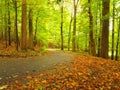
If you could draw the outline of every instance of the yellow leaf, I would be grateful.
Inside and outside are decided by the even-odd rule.
[[[73,86],[77,86],[79,84],[77,82],[73,82],[72,85]]]
[[[45,84],[48,82],[45,80],[43,80],[42,83]]]

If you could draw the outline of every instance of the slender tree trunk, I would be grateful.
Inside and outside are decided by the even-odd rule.
[[[71,14],[70,25],[69,23],[69,28],[68,41],[68,52],[70,50],[70,46],[71,36],[71,28],[72,22],[73,18],[72,20],[72,16]]]
[[[101,48],[101,43],[100,45],[101,39],[99,35],[98,40],[98,53],[97,51],[98,55],[96,56],[100,57],[100,56],[101,52],[100,54]]]
[[[32,15],[33,17],[33,12],[31,8],[30,7],[29,14],[29,49],[33,49],[33,20]]]
[[[108,50],[109,44],[108,46],[109,42],[108,38],[109,36],[109,16],[107,16],[109,13],[109,8],[110,0],[103,0],[102,5],[102,18],[103,16],[102,20],[103,18],[102,27],[102,34],[101,47],[101,57],[106,58],[108,58]]]
[[[63,43],[64,43],[63,40],[64,42],[63,37],[63,0],[61,2],[61,50],[64,50],[64,46]]]
[[[113,14],[112,27],[112,53],[111,58],[113,61],[114,57],[114,26],[115,20],[114,22],[115,16],[115,4],[114,0],[113,1]]]
[[[36,37],[37,33],[37,28],[38,24],[37,26],[38,22],[38,17],[36,17],[36,22],[35,27],[34,40],[34,47],[37,43],[37,35]]]
[[[18,16],[17,7],[17,0],[14,0],[14,4],[15,12],[15,29],[16,41],[16,49],[18,52],[19,43],[18,30],[18,25],[17,20]]]
[[[27,16],[26,7],[27,9],[26,4],[26,0],[22,0],[22,23],[21,34],[22,32],[21,39],[21,49],[25,51],[27,51],[27,21],[26,14]]]
[[[119,43],[120,39],[119,41],[120,37],[120,16],[119,19],[119,24],[118,33],[117,40],[116,49],[116,53],[115,60],[118,60],[118,52],[119,48],[118,50],[119,46]]]
[[[90,32],[89,36],[90,40],[89,43],[90,41],[90,54],[94,56],[96,55],[95,44],[93,36],[93,17],[91,11],[91,6],[90,4],[88,13],[89,15],[89,26]],[[88,3],[91,4],[91,0],[88,0]]]
[[[102,9],[101,5],[102,7],[101,3],[102,4],[101,0],[99,3],[99,18],[100,16],[99,23],[99,27],[98,40],[98,44],[97,48],[98,50],[97,54],[99,54],[96,56],[100,57],[101,55],[101,37],[102,25],[102,12],[101,7]]]
[[[96,48],[98,46],[98,36],[99,36],[98,34],[99,34],[99,30],[98,30],[98,14],[100,14],[98,13],[98,3],[97,3],[97,10],[95,15],[95,25],[94,26],[95,27],[95,34],[94,35],[95,35],[94,42],[95,42],[95,51],[97,56],[97,49]],[[93,15],[93,14],[92,15]],[[94,16],[93,16],[94,17]],[[94,32],[94,31],[93,32]],[[94,37],[94,36],[93,37]]]
[[[8,44],[11,45],[11,20],[10,17],[11,19],[10,14],[10,4],[8,0]]]
[[[76,13],[77,9],[76,0],[73,0],[74,8],[74,16],[73,20],[74,18],[73,25],[73,31],[72,44],[72,51],[75,52],[76,50]]]
[[[8,47],[7,38],[7,19],[6,14],[4,20],[5,18],[5,34],[4,32],[5,39],[6,49]]]
[[[5,27],[4,25],[5,32],[4,35],[5,33],[4,37],[5,36],[6,47],[6,49],[8,45],[7,42],[7,28],[8,30],[7,26],[8,22],[7,24],[7,14],[5,13],[4,19],[4,23]],[[5,0],[5,12],[8,12],[7,11],[7,0]]]
[[[0,14],[1,20],[0,18],[1,23],[0,21],[1,25],[0,28],[1,30],[0,35],[0,39],[3,40],[4,40],[4,39],[3,35],[4,37],[3,33],[4,29],[3,28],[3,21],[4,23],[3,19],[3,15],[2,17],[3,13],[3,10],[2,9],[0,10],[1,16]],[[2,6],[1,8],[3,8]],[[2,2],[1,3],[2,5]]]
[[[85,42],[85,51],[89,51],[88,48],[88,40],[87,42],[88,38],[88,33],[85,33],[85,39],[86,37]]]

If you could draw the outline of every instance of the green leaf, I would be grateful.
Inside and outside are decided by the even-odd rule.
[[[39,86],[37,90],[43,90],[43,86]]]
[[[59,4],[61,1],[62,0],[57,0],[57,4]]]

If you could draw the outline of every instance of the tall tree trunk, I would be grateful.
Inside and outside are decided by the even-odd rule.
[[[4,32],[3,24],[4,20],[3,22],[3,12],[2,8],[4,7],[1,7],[0,10],[1,16],[0,14],[1,20],[0,18],[1,23],[0,21],[1,25],[0,28],[1,30],[0,35],[0,39],[3,40],[4,40],[4,34],[3,30]],[[2,5],[2,2],[1,3]]]
[[[5,39],[6,44],[5,42],[6,45],[6,49],[8,45],[7,40],[7,28],[8,30],[7,26],[8,22],[7,24],[7,14],[5,13],[4,19],[4,23],[5,27],[4,25],[5,33],[4,32]],[[7,12],[7,0],[5,0],[5,12]]]
[[[98,13],[99,15],[98,10],[98,1],[96,5],[97,7],[96,8],[97,10],[95,14],[95,17],[92,13],[93,18],[94,16],[95,18],[96,19],[92,21],[95,21],[95,25],[94,24],[93,29],[95,27],[95,35],[94,33],[95,37],[93,35],[95,44],[95,51],[97,56],[97,51],[96,47],[98,46],[98,38],[99,34],[98,23]],[[94,31],[93,30],[93,32],[94,32]]]
[[[88,0],[89,6],[89,12],[88,10],[89,18],[89,27],[90,31],[89,36],[90,40],[89,42],[90,46],[89,44],[90,48],[90,54],[94,56],[96,55],[95,44],[93,36],[93,17],[91,11],[91,0]]]
[[[89,51],[88,46],[88,40],[87,42],[88,38],[88,33],[85,33],[85,51]]]
[[[8,0],[8,44],[11,45],[11,22],[10,17],[11,19],[10,14],[10,2]]]
[[[14,0],[14,4],[15,12],[15,30],[16,42],[16,49],[18,52],[19,43],[18,30],[18,25],[17,20],[18,16],[17,5],[17,0]]]
[[[71,17],[69,25],[69,29],[68,40],[68,52],[70,50],[70,46],[71,36],[71,27],[73,18],[72,20],[72,15],[71,13]]]
[[[118,33],[117,40],[116,49],[116,53],[115,60],[118,60],[118,52],[119,48],[118,50],[119,46],[120,36],[120,16],[119,18],[119,24]]]
[[[74,14],[73,21],[74,19],[73,24],[73,30],[72,43],[72,51],[75,52],[76,50],[76,13],[77,9],[76,0],[73,0],[74,10]]]
[[[109,13],[109,8],[110,0],[103,0],[102,3],[102,20],[103,18],[102,27],[102,34],[101,47],[101,57],[106,58],[108,58],[108,50],[109,44],[108,46],[109,42],[108,38],[109,36],[109,15],[108,17]]]
[[[27,21],[26,14],[27,16],[26,7],[27,9],[26,4],[26,0],[22,0],[22,23],[21,34],[22,32],[21,39],[21,49],[25,51],[27,51]]]
[[[33,20],[32,15],[33,17],[33,12],[31,8],[30,7],[29,14],[29,49],[33,49]]]
[[[33,42],[35,47],[36,43],[37,45],[37,35],[36,37],[37,33],[37,28],[38,24],[37,26],[38,22],[38,17],[36,17],[36,21],[35,28],[34,38],[34,42]]]
[[[63,42],[64,44],[63,39],[63,0],[61,0],[61,50],[64,50],[64,47]]]
[[[102,7],[102,4],[101,6],[102,2],[101,0],[99,3],[99,18],[100,16],[99,23],[99,28],[98,39],[98,43],[97,50],[98,48],[97,56],[100,57],[101,55],[101,37],[102,25],[102,9],[101,11]]]
[[[114,57],[114,28],[115,20],[114,22],[115,16],[115,1],[113,0],[113,14],[112,27],[112,53],[111,58],[113,61]]]

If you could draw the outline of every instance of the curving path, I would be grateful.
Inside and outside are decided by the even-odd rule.
[[[52,54],[47,56],[30,58],[24,58],[20,59],[19,57],[19,59],[15,58],[17,59],[14,58],[10,60],[9,59],[11,58],[0,58],[0,83],[7,81],[7,82],[13,80],[17,77],[19,76],[23,76],[27,74],[27,73],[29,74],[33,74],[37,72],[43,71],[51,68],[55,65],[66,63],[71,62],[72,58],[73,60],[73,55],[66,53],[65,53],[61,51],[49,51],[53,53]]]

